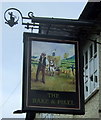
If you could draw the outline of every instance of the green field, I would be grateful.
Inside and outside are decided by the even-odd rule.
[[[68,69],[66,73],[64,72],[66,71],[62,72],[61,70],[59,75],[58,76],[57,71],[55,71],[55,75],[54,76],[50,76],[46,74],[45,77],[45,83],[44,85],[41,81],[41,72],[39,76],[39,81],[35,82],[35,78],[36,74],[37,65],[33,64],[31,64],[32,68],[31,66],[31,89],[36,90],[42,90],[57,91],[70,92],[74,92],[76,91],[75,76],[72,75],[71,69]]]

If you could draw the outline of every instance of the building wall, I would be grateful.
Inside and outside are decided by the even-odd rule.
[[[74,115],[73,118],[99,118],[99,112],[98,114],[99,106],[99,92],[98,92],[88,101],[87,102],[85,105],[85,115]]]
[[[101,118],[101,113],[99,113],[99,108],[101,111],[101,88],[100,90],[101,86],[101,44],[98,44],[98,53],[97,51],[98,57],[98,61],[97,59],[98,64],[95,64],[99,66],[97,68],[99,69],[98,73],[99,87],[95,89],[92,93],[85,101],[86,101],[85,106],[85,115],[74,115],[73,118]],[[91,34],[90,39],[97,39],[97,41],[101,43],[101,32],[100,35],[92,35]],[[89,41],[84,47],[84,52],[85,50],[89,45],[91,42]]]
[[[43,114],[39,114],[38,113],[37,118],[44,118],[45,119],[46,118],[46,120],[47,120],[47,118],[49,119],[56,120],[54,119],[63,118],[73,118],[73,117],[72,113],[71,115],[67,114],[53,114],[49,113],[51,114],[45,113],[41,113]]]
[[[100,88],[99,95],[99,110],[101,110],[101,44],[99,46],[99,79],[100,77],[99,82],[100,80],[99,85],[99,90]],[[99,42],[101,43],[101,33],[100,31]],[[99,115],[101,119],[101,111],[99,114]]]

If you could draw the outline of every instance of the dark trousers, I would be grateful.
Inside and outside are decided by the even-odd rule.
[[[45,66],[40,66],[42,65],[38,66],[38,68],[36,74],[36,80],[38,80],[39,74],[41,70],[42,73],[42,82],[45,82]]]

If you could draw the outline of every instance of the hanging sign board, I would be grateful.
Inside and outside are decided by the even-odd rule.
[[[46,113],[44,112],[51,113],[58,113],[79,114],[84,114],[84,101],[83,86],[82,71],[82,67],[81,65],[82,61],[81,57],[79,41],[75,40],[70,40],[65,37],[60,37],[30,33],[24,33],[24,48],[23,69],[23,107],[22,105],[23,110],[28,111],[41,112]]]

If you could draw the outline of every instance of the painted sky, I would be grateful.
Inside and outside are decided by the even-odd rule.
[[[29,11],[33,11],[35,16],[38,17],[48,17],[59,18],[74,19],[78,19],[86,3],[85,1],[80,2],[66,2],[60,1],[62,2],[33,2],[25,1],[21,2],[21,0],[19,0],[20,2],[15,1],[11,0],[8,0],[9,2],[6,0],[3,0],[7,2],[5,2],[0,2],[0,7],[1,5],[2,9],[0,9],[0,13],[2,20],[0,20],[1,21],[0,24],[2,27],[0,27],[1,33],[0,49],[1,57],[0,55],[0,60],[2,68],[0,68],[0,73],[2,82],[2,87],[0,85],[0,89],[2,88],[2,92],[0,95],[0,109],[1,115],[0,113],[0,118],[12,118],[25,117],[25,114],[23,115],[16,114],[18,115],[13,114],[14,111],[22,109],[22,85],[23,59],[23,32],[30,32],[30,31],[25,29],[25,27],[21,25],[21,20],[20,20],[18,25],[16,25],[13,27],[12,28],[5,24],[4,16],[4,12],[9,8],[16,8],[20,10],[22,12],[23,16],[27,16],[27,14]],[[1,95],[2,93],[2,97]]]
[[[52,53],[55,49],[55,52],[56,56],[61,56],[63,58],[64,57],[64,53],[68,53],[69,56],[67,57],[70,57],[74,55],[75,55],[75,46],[72,44],[57,43],[47,42],[41,42],[33,41],[32,44],[32,56],[40,56],[41,53],[46,53],[46,55],[52,55]]]

